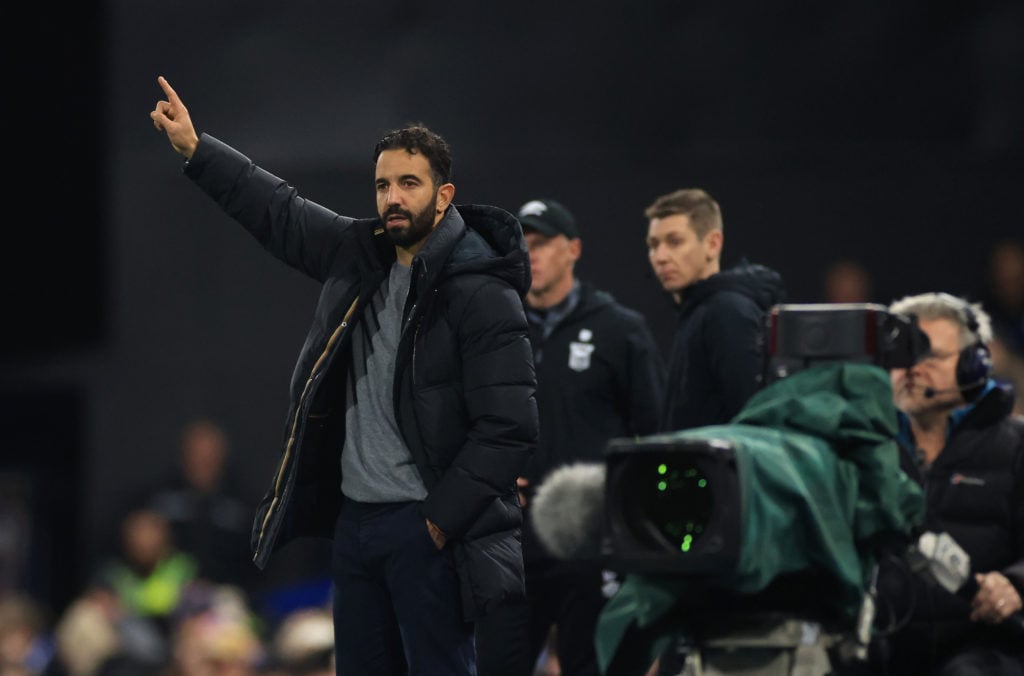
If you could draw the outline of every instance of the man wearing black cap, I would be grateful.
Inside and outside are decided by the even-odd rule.
[[[532,492],[553,469],[573,462],[600,462],[608,439],[657,432],[666,370],[644,316],[617,303],[612,296],[575,277],[574,268],[583,247],[574,217],[566,207],[550,198],[525,202],[517,214],[529,249],[532,281],[525,301],[538,383],[537,399],[540,422],[540,442],[519,483],[525,510],[523,544],[526,572],[527,602],[495,611],[477,624],[478,663],[480,676],[505,675],[530,676],[552,626],[557,626],[556,652],[564,675],[598,675],[594,645],[595,623],[604,601],[602,569],[592,563],[559,561],[544,551],[534,532],[529,509]]]

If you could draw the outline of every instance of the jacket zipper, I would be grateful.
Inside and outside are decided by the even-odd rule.
[[[359,299],[358,295],[353,301],[339,325],[332,334],[323,350],[311,370],[296,406],[296,411],[291,424],[289,436],[274,482],[274,496],[261,524],[259,537],[253,556],[254,561],[259,558],[268,523],[278,508],[281,500],[283,480],[296,439],[296,434],[303,405],[312,386],[319,375],[319,370],[330,353],[339,336],[348,325],[349,321],[357,306]]]

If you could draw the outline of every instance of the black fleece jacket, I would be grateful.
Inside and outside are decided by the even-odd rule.
[[[759,387],[764,358],[761,341],[766,313],[771,306],[784,301],[785,291],[780,274],[764,266],[744,262],[733,268],[722,271],[685,289],[678,310],[678,323],[671,347],[666,398],[663,406],[661,430],[666,432],[729,422]]]

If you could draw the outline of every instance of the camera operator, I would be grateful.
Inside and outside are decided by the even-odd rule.
[[[980,306],[944,293],[929,293],[902,298],[891,306],[891,312],[916,316],[920,328],[930,339],[931,351],[912,367],[891,370],[894,399],[900,418],[901,464],[908,475],[920,482],[926,492],[926,515],[922,530],[948,534],[970,555],[970,578],[955,594],[891,561],[884,562],[880,574],[877,655],[887,674],[972,675],[1024,675],[1024,620],[1021,611],[1024,592],[1024,420],[1013,416],[1014,391],[991,378],[991,359],[987,346],[992,336],[990,319]]]

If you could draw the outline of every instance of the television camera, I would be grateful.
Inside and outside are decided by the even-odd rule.
[[[624,575],[623,584],[602,615],[595,641],[607,674],[630,673],[659,657],[663,674],[836,674],[835,666],[865,658],[874,615],[873,580],[878,549],[894,541],[907,543],[923,518],[924,502],[920,488],[899,469],[896,421],[887,369],[908,367],[927,354],[930,344],[913,317],[895,314],[876,304],[776,305],[766,317],[763,333],[764,368],[761,388],[730,424],[608,442],[603,465],[577,465],[556,470],[538,489],[531,514],[543,544],[561,558],[598,558],[606,568]],[[943,568],[952,585],[966,562],[964,557]]]

